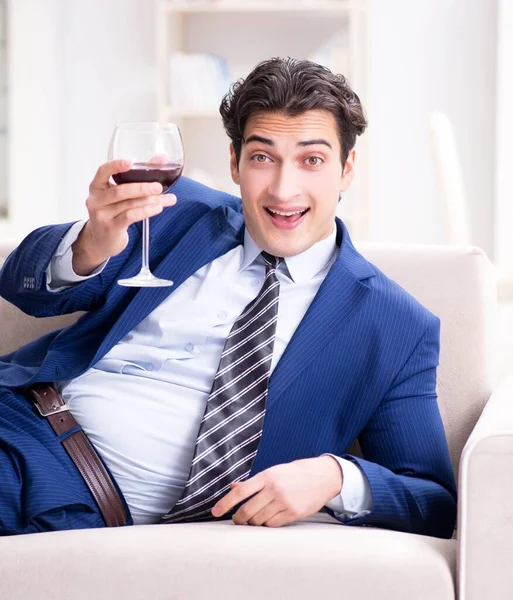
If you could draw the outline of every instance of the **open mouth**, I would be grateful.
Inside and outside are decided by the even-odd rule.
[[[280,210],[268,207],[265,207],[266,212],[270,215],[274,224],[278,227],[287,229],[295,227],[301,222],[306,213],[310,210],[309,208],[303,209],[299,208],[285,211],[286,210]]]

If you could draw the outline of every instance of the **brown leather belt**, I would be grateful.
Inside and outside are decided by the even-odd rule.
[[[71,433],[61,442],[82,476],[93,496],[101,512],[107,527],[123,526],[127,521],[127,516],[123,502],[120,497],[113,481],[89,440],[72,415],[62,397],[54,387],[48,384],[41,383],[35,385],[28,389],[30,399],[34,404],[41,416],[47,419],[57,436],[61,436],[73,429],[78,428],[75,432]]]

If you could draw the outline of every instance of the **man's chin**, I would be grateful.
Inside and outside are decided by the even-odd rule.
[[[305,244],[304,239],[298,240],[294,244],[294,240],[290,240],[276,241],[277,240],[269,241],[265,244],[266,247],[262,249],[274,256],[285,258],[295,256],[304,252],[312,245]]]

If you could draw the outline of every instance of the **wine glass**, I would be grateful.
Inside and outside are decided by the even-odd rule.
[[[184,155],[182,139],[178,126],[172,123],[146,122],[118,123],[113,132],[109,148],[109,160],[129,159],[133,162],[130,170],[113,175],[113,180],[118,184],[141,182],[160,182],[164,192],[171,188],[181,176],[184,162]],[[134,277],[118,280],[118,284],[131,287],[162,287],[174,285],[172,281],[155,277],[151,272],[149,266],[149,218],[145,218],[143,222],[142,235],[142,266],[140,272]]]

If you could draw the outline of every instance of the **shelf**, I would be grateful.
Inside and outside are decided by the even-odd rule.
[[[168,106],[164,109],[168,119],[189,118],[221,118],[218,108],[206,109],[179,109]]]
[[[186,2],[182,2],[174,0],[163,0],[163,8],[169,12],[180,13],[185,13],[256,12],[278,12],[295,13],[338,14],[342,11],[348,11],[353,8],[355,4],[355,0],[314,0],[278,1],[271,2],[267,0],[262,0],[259,2],[252,0],[226,1],[222,0],[212,1],[201,0]]]

